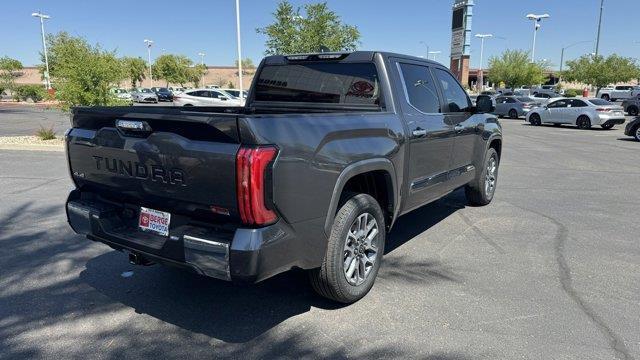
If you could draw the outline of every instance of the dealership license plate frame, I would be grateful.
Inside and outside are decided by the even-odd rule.
[[[138,228],[143,231],[166,237],[170,236],[169,235],[169,231],[171,218],[171,213],[149,208],[144,207],[140,207],[140,213],[138,219]]]

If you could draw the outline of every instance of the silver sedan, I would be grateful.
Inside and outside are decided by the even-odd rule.
[[[550,123],[559,126],[563,124],[568,124],[575,125],[582,129],[589,129],[594,125],[598,125],[605,129],[610,129],[617,124],[622,124],[626,121],[622,107],[604,100],[596,98],[563,98],[555,100],[544,106],[538,107],[530,110],[526,117],[526,121],[533,125],[537,126],[546,123]]]
[[[539,103],[537,103],[532,99],[528,97],[506,96],[500,96],[496,98],[496,104],[494,114],[498,116],[508,116],[509,118],[516,119],[522,116],[526,116],[530,109],[542,105]]]
[[[138,88],[136,91],[132,92],[132,97],[134,102],[138,102],[141,103],[145,102],[150,103],[158,103],[158,96],[151,89],[147,88]]]

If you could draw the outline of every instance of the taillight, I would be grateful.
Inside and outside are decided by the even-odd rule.
[[[597,108],[596,111],[599,112],[608,112],[612,110],[613,109],[607,108]]]
[[[274,222],[277,218],[276,212],[266,207],[265,198],[265,182],[269,164],[274,160],[278,152],[277,148],[270,146],[263,146],[252,148],[240,148],[237,154],[236,161],[237,190],[238,206],[241,219],[244,224],[251,225],[266,225]]]

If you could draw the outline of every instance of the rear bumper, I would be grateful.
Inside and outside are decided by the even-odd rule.
[[[260,281],[295,267],[306,268],[316,267],[317,264],[309,263],[305,250],[292,228],[282,220],[267,227],[252,229],[240,228],[229,230],[201,225],[193,225],[178,216],[172,216],[170,232],[168,237],[153,234],[141,231],[136,227],[138,214],[123,215],[122,209],[114,205],[92,200],[80,199],[79,190],[73,190],[67,201],[66,210],[69,224],[76,233],[86,235],[89,239],[107,244],[117,250],[135,254],[153,262],[185,268],[202,275],[224,280],[250,282]]]
[[[606,126],[613,125],[617,125],[624,124],[625,120],[624,118],[603,119],[602,119],[601,117],[601,125]]]

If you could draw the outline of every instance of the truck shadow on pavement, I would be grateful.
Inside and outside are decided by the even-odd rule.
[[[242,285],[208,278],[177,269],[161,266],[141,267],[129,265],[125,255],[115,250],[89,260],[84,271],[80,275],[80,280],[111,299],[134,309],[137,313],[146,314],[189,331],[203,334],[230,343],[242,343],[252,340],[289,318],[310,311],[312,307],[328,310],[340,309],[345,306],[324,299],[315,294],[308,283],[306,273],[301,270],[293,270],[254,285]],[[391,253],[416,236],[426,231],[465,205],[458,192],[441,200],[417,210],[401,219],[388,237],[386,253]],[[436,260],[431,259],[424,262],[408,259],[402,256],[395,256],[386,258],[379,275],[379,282],[387,281],[429,284],[441,281],[459,281],[459,277]],[[128,272],[134,272],[128,278],[119,275]],[[375,295],[375,290],[368,296],[383,296],[383,294]]]

